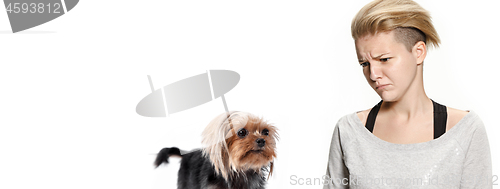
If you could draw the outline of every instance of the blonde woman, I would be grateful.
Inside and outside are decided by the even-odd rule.
[[[352,21],[351,30],[360,66],[368,83],[381,98],[381,102],[370,109],[350,114],[340,119],[334,130],[325,180],[325,188],[491,188],[491,156],[485,128],[478,115],[471,111],[464,111],[450,108],[433,101],[426,95],[423,85],[423,65],[429,46],[438,46],[440,42],[438,35],[432,24],[429,13],[416,3],[410,0],[376,0],[363,7]]]

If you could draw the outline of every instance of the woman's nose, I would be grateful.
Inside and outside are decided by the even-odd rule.
[[[376,81],[376,80],[381,78],[382,76],[382,71],[380,66],[372,64],[371,63],[369,67],[370,71],[370,79],[374,81]]]

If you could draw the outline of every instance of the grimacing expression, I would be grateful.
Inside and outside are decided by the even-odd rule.
[[[381,32],[374,35],[370,34],[362,37],[355,41],[356,50],[359,62],[359,63],[363,68],[363,73],[368,83],[384,101],[396,101],[402,98],[409,91],[416,90],[418,81],[417,76],[417,72],[418,66],[422,66],[426,51],[424,42],[417,42],[410,53],[403,43],[397,42],[394,37],[394,31],[387,32]]]

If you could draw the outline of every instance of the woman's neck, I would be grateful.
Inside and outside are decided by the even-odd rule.
[[[425,115],[433,112],[433,105],[431,100],[430,100],[422,89],[420,92],[414,93],[408,93],[410,94],[415,94],[411,96],[407,95],[400,99],[396,101],[388,102],[384,102],[382,103],[380,111],[388,113],[401,118],[407,117],[409,119],[422,115]]]

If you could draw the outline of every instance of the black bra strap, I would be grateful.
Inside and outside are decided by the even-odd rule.
[[[442,105],[431,100],[433,102],[434,120],[434,139],[438,138],[446,132],[447,112],[446,106]],[[367,118],[367,120],[365,126],[369,131],[373,133],[374,126],[376,118],[377,115],[380,109],[382,102],[381,100],[380,102],[371,109]]]
[[[372,134],[373,132],[374,126],[376,118],[377,115],[380,109],[380,107],[382,103],[382,101],[381,101],[371,109],[367,118],[367,120],[365,126]]]
[[[447,109],[446,106],[440,104],[435,102],[432,99],[434,111],[434,139],[438,138],[446,132],[447,113]]]

